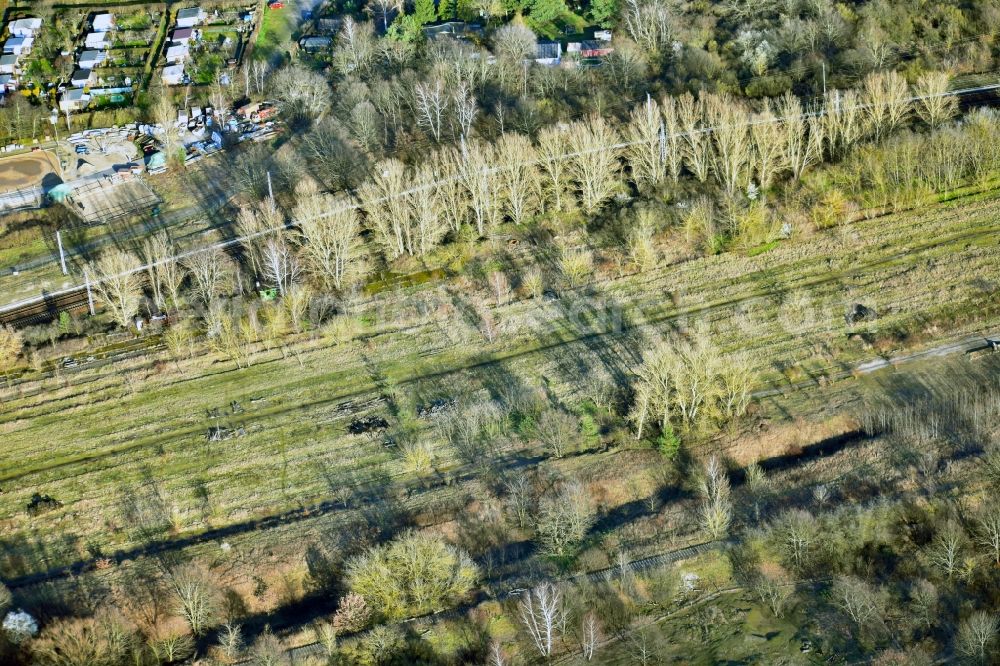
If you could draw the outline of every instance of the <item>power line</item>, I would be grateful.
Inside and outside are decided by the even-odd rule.
[[[282,225],[191,250],[107,277],[118,278],[143,272],[156,267],[183,260],[203,252],[227,248],[275,233],[293,228],[304,221],[314,221],[352,210],[363,210],[361,203],[353,203],[304,220],[291,220]],[[749,127],[762,124],[773,124],[825,116],[831,113],[829,107],[796,115],[752,120],[734,125],[720,125],[671,134],[672,136],[682,138],[700,134],[711,134],[718,130],[733,127]],[[463,175],[457,175],[434,182],[421,184],[398,193],[378,198],[368,203],[379,204],[406,197],[438,187],[441,183],[453,183],[462,180]],[[910,96],[906,101],[911,103],[934,98],[968,95],[1000,90],[1000,83],[920,96]],[[75,286],[49,292],[44,295],[0,306],[0,313],[41,302],[47,299],[79,291],[84,285]],[[649,142],[645,141],[626,141],[604,147],[560,154],[557,159],[577,158],[609,150],[620,150]],[[863,110],[871,108],[872,104],[859,104],[852,107],[838,109],[835,113],[839,114],[847,110]],[[499,167],[490,167],[476,173],[484,175],[494,175],[499,171]],[[546,157],[520,163],[519,166],[533,166],[544,162]]]

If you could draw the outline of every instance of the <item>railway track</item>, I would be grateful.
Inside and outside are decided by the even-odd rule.
[[[26,304],[16,308],[0,312],[0,325],[5,324],[16,327],[20,327],[44,323],[57,319],[61,312],[80,312],[88,310],[88,300],[86,290],[83,286],[75,290],[48,296],[43,295],[42,300]]]

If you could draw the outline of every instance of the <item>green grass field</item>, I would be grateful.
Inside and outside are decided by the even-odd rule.
[[[99,559],[146,546],[212,551],[222,539],[251,547],[300,540],[358,519],[365,494],[395,497],[410,513],[435,515],[467,500],[463,490],[447,481],[469,470],[438,434],[432,420],[415,418],[417,409],[435,399],[496,392],[512,381],[545,389],[569,404],[580,404],[600,376],[624,383],[652,340],[673,330],[691,330],[705,322],[723,347],[753,353],[765,386],[787,387],[850,370],[854,363],[910,346],[923,346],[998,323],[995,294],[970,275],[989,283],[1000,278],[997,196],[874,219],[776,248],[757,257],[716,256],[618,278],[564,293],[558,301],[519,300],[491,309],[504,334],[487,343],[459,293],[436,281],[375,295],[355,314],[361,337],[345,344],[306,335],[289,342],[286,350],[258,348],[253,366],[242,370],[209,355],[176,364],[139,360],[44,380],[34,395],[4,399],[0,424],[5,447],[0,500],[0,570],[6,578]],[[420,478],[409,472],[399,451],[369,437],[346,432],[352,418],[374,412],[410,427],[432,446],[434,471]],[[593,471],[628,464],[614,448],[549,463],[557,471]],[[875,341],[848,340],[842,312],[853,301],[869,304],[882,314],[877,322],[857,327]],[[159,496],[156,530],[135,529],[125,498]],[[62,503],[62,508],[33,518],[23,510],[34,493],[48,494]],[[528,442],[503,451],[508,464],[542,454]],[[206,440],[211,427],[244,428],[245,435],[217,443]],[[616,330],[605,313],[620,306],[625,329]],[[231,413],[234,400],[244,411]]]

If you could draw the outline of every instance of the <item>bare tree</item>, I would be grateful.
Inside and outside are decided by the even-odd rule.
[[[755,379],[747,362],[742,356],[725,357],[712,345],[707,332],[701,331],[694,336],[693,342],[661,343],[652,349],[637,372],[636,396],[631,417],[637,428],[637,437],[641,438],[646,424],[653,420],[666,432],[674,423],[688,429],[715,418],[730,419],[744,414],[749,401],[749,389]]]
[[[440,196],[438,187],[435,182],[439,175],[434,172],[432,163],[424,163],[417,170],[415,179],[419,186],[413,189],[408,198],[411,211],[412,230],[409,235],[413,238],[410,252],[419,256],[424,256],[438,244],[448,231],[445,212],[446,203]]]
[[[366,5],[366,10],[374,19],[379,19],[382,24],[382,30],[384,34],[388,29],[388,19],[403,10],[402,3],[398,0],[372,0]]]
[[[545,552],[553,556],[562,557],[574,551],[582,541],[596,518],[596,513],[589,493],[584,485],[575,479],[562,485],[558,492],[543,499],[540,504],[537,528],[538,537]]]
[[[589,611],[584,616],[581,623],[581,647],[583,656],[586,661],[591,661],[595,655],[597,646],[601,639],[600,631],[596,615],[593,611]]]
[[[680,177],[682,171],[684,159],[684,142],[683,144],[681,121],[678,109],[678,103],[676,97],[666,97],[661,104],[661,109],[663,124],[663,142],[665,150],[666,162],[671,181],[676,184]]]
[[[273,235],[279,233],[285,226],[284,216],[272,197],[267,197],[262,202],[241,208],[237,215],[237,230],[252,271],[259,276],[265,271],[263,252],[264,246]]]
[[[498,191],[498,176],[492,172],[497,163],[495,149],[492,144],[484,143],[471,144],[467,142],[458,166],[458,172],[467,193],[470,206],[479,236],[484,237],[500,223],[502,214],[501,198]]]
[[[91,269],[94,279],[92,286],[108,309],[114,321],[123,328],[127,328],[138,312],[142,299],[142,289],[145,280],[142,271],[142,263],[138,257],[127,251],[115,248],[105,251],[97,262]]]
[[[174,569],[169,576],[169,583],[174,593],[177,613],[186,620],[194,636],[201,636],[216,618],[219,608],[218,592],[215,581],[215,576],[201,563],[191,562]]]
[[[461,173],[463,159],[460,153],[452,148],[445,148],[435,152],[429,161],[431,170],[437,175],[436,193],[443,208],[443,216],[452,232],[458,232],[466,221],[469,208],[468,197]]]
[[[536,49],[536,38],[534,32],[525,26],[514,23],[508,23],[497,30],[493,36],[494,52],[501,58],[509,62],[520,64],[524,59],[534,57]]]
[[[967,538],[961,526],[955,520],[948,520],[938,532],[930,546],[928,553],[930,561],[942,570],[949,579],[957,573],[962,565],[967,545]]]
[[[257,95],[263,95],[268,78],[270,74],[270,66],[266,59],[255,59],[250,62],[248,74]]]
[[[398,160],[392,159],[377,164],[373,171],[373,177],[363,184],[359,191],[360,198],[366,215],[366,223],[373,233],[376,242],[383,250],[389,259],[393,259],[405,253],[411,253],[413,246],[410,218],[411,212],[406,195],[410,181],[404,164]]]
[[[673,29],[669,6],[667,0],[625,0],[622,9],[622,22],[629,35],[646,53],[651,60],[658,58],[663,52],[666,46],[672,41]]]
[[[536,427],[536,435],[546,449],[556,458],[562,457],[570,447],[576,445],[580,435],[580,428],[578,419],[570,413],[557,409],[548,409],[539,418]]]
[[[832,596],[835,603],[859,629],[864,629],[869,626],[871,622],[878,619],[881,613],[879,594],[873,587],[864,580],[851,576],[840,576],[835,581],[832,587]]]
[[[772,185],[776,176],[786,168],[786,152],[783,142],[785,135],[782,125],[773,112],[770,100],[765,103],[764,111],[754,116],[750,129],[753,146],[754,170],[761,188],[766,190]]]
[[[342,75],[350,75],[360,76],[365,73],[374,61],[376,54],[376,42],[373,30],[373,24],[369,22],[363,22],[359,23],[350,16],[345,16],[338,38],[333,58],[335,66],[340,70]]]
[[[985,662],[989,654],[991,645],[995,642],[1000,625],[1000,621],[995,614],[978,610],[961,622],[956,639],[956,648],[962,654],[973,659]]]
[[[714,148],[712,163],[713,171],[727,196],[732,197],[746,187],[751,162],[752,144],[748,125],[749,115],[741,103],[728,95],[718,96],[709,94],[703,97],[707,123],[713,128],[711,135]]]
[[[505,211],[515,224],[520,224],[527,220],[537,209],[539,182],[538,174],[534,166],[535,150],[530,140],[519,134],[506,133],[498,140],[496,148],[497,172],[505,206]]]
[[[520,528],[526,527],[529,523],[535,504],[535,496],[530,482],[525,475],[517,475],[505,482],[505,488],[507,492],[506,503],[509,509],[513,514]]]
[[[641,189],[650,188],[655,189],[665,181],[668,172],[667,149],[664,123],[658,103],[648,97],[646,102],[635,107],[632,112],[631,119],[626,132],[626,140],[629,145],[627,149],[626,157],[631,167],[632,177],[637,186]]]
[[[827,98],[834,100],[827,108],[823,120],[825,138],[830,156],[844,156],[868,131],[868,118],[863,108],[863,104],[857,91],[849,90],[845,91],[835,91]]]
[[[245,646],[243,635],[239,624],[226,623],[223,627],[218,636],[218,648],[229,661],[236,661],[241,657]]]
[[[769,609],[775,617],[783,617],[785,607],[794,589],[791,585],[787,585],[781,580],[775,578],[765,573],[759,573],[753,584],[753,589],[761,600]]]
[[[700,517],[702,526],[713,539],[719,539],[727,534],[732,520],[732,502],[730,496],[730,485],[727,473],[718,457],[713,455],[705,464],[704,474],[699,486],[702,502]]]
[[[568,189],[570,182],[570,173],[564,156],[567,139],[567,134],[565,130],[555,126],[550,126],[545,128],[540,132],[538,140],[538,148],[539,164],[547,185],[543,189],[547,198],[556,212],[561,212],[563,208],[563,195]]]
[[[489,649],[489,657],[488,666],[507,666],[507,661],[502,646],[499,641],[495,640],[490,642]]]
[[[782,517],[779,523],[778,534],[780,535],[781,545],[787,556],[796,568],[801,569],[809,560],[814,543],[818,536],[819,528],[813,515],[802,509],[794,509],[786,512]]]
[[[820,120],[811,115],[808,119],[804,116],[800,101],[792,93],[785,93],[780,102],[780,112],[785,132],[785,136],[782,144],[786,151],[784,160],[789,166],[795,179],[799,179],[807,168],[820,160],[822,156],[822,146],[823,126]]]
[[[699,182],[705,182],[709,175],[711,163],[711,138],[705,128],[704,117],[704,105],[703,100],[694,98],[690,93],[686,93],[677,100],[677,117],[682,130],[683,140],[682,148],[684,156],[684,161],[690,171]]]
[[[565,613],[561,591],[551,583],[546,583],[522,594],[518,606],[520,619],[532,642],[543,658],[548,658],[552,656],[555,642],[563,622]]]
[[[296,189],[297,203],[293,213],[293,218],[303,239],[302,254],[308,270],[323,282],[326,288],[340,289],[363,273],[362,243],[360,237],[360,220],[356,204],[347,197],[336,197],[319,192],[309,180],[307,185],[303,185]]]
[[[281,68],[271,81],[271,88],[286,114],[290,116],[299,116],[316,119],[328,110],[332,98],[329,85],[322,75],[300,65],[294,64]]]
[[[992,504],[982,511],[979,516],[977,522],[977,530],[976,541],[988,551],[995,564],[1000,564],[1000,506]]]
[[[417,125],[429,133],[435,142],[440,142],[441,138],[445,114],[450,100],[450,96],[446,89],[443,81],[439,78],[435,78],[432,82],[418,82],[414,89],[414,105]]]
[[[180,290],[187,273],[182,264],[174,258],[176,252],[176,248],[166,231],[161,231],[146,240],[144,247],[149,282],[154,291],[154,300],[158,307],[166,307],[167,298],[175,309],[180,305]]]
[[[895,71],[874,72],[866,77],[863,88],[865,107],[875,140],[880,142],[902,125],[910,110],[909,92],[905,79]]]
[[[570,128],[568,139],[570,151],[568,162],[568,171],[580,190],[581,203],[584,211],[591,214],[597,211],[604,202],[613,195],[619,183],[618,137],[612,127],[601,116],[594,116],[583,122],[574,123]]]
[[[645,271],[652,269],[656,264],[659,258],[659,253],[653,239],[655,230],[655,214],[648,209],[643,209],[638,213],[636,223],[632,228],[628,237],[628,247],[629,257],[638,271]]]
[[[944,72],[927,71],[918,78],[915,88],[915,94],[918,99],[916,112],[922,121],[932,128],[937,128],[952,118],[958,112],[958,104],[957,97],[949,92],[950,76]]]
[[[231,287],[236,268],[232,259],[220,248],[214,246],[208,249],[193,253],[183,259],[183,265],[187,268],[192,280],[191,288],[195,295],[206,307],[216,298],[224,293]]]
[[[460,81],[452,97],[452,101],[455,111],[455,118],[458,125],[459,135],[464,139],[470,138],[472,128],[478,109],[477,102],[470,84],[464,81]]]
[[[251,666],[291,666],[292,661],[288,651],[274,634],[268,626],[264,631],[254,642],[249,651],[250,662]]]
[[[285,239],[284,234],[277,233],[267,237],[262,248],[262,274],[266,280],[277,288],[279,295],[285,296],[290,288],[299,281],[302,272],[301,265],[292,247]]]

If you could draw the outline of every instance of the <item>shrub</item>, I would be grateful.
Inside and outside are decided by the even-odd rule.
[[[441,609],[468,594],[478,578],[478,569],[465,552],[450,545],[437,537],[410,532],[390,544],[372,549],[348,563],[347,577],[351,591],[363,596],[375,612],[387,619],[397,619]]]

